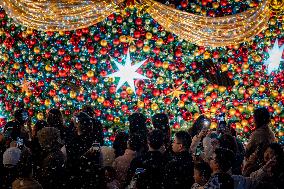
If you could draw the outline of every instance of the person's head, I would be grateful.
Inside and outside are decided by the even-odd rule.
[[[167,115],[163,113],[158,113],[160,114],[155,114],[152,118],[152,123],[154,128],[157,129],[163,130],[166,129],[166,131],[169,127],[169,119]]]
[[[14,116],[15,120],[19,122],[21,125],[23,124],[28,120],[29,116],[28,111],[23,108],[19,109],[17,109],[14,114]]]
[[[237,147],[238,149],[237,143],[235,139],[232,135],[227,134],[223,134],[219,139],[219,147],[229,149],[233,151],[235,154],[237,151]]]
[[[134,135],[130,135],[130,136],[127,143],[127,148],[134,151],[139,152],[140,152],[143,146],[144,141],[141,141],[141,139],[140,135],[136,134],[132,134]]]
[[[199,162],[195,164],[194,165],[194,177],[195,183],[197,183],[202,186],[208,181],[211,176],[212,171],[209,165],[205,162]]]
[[[59,109],[53,108],[51,109],[50,109],[47,115],[47,119],[46,120],[48,124],[49,127],[54,127],[60,129],[61,129],[62,126],[63,128],[64,122],[63,117],[61,111]]]
[[[34,131],[33,135],[36,135],[38,131],[40,131],[42,128],[47,127],[48,127],[48,125],[46,121],[42,120],[38,120],[34,126],[33,129],[33,133]]]
[[[11,147],[9,148],[4,152],[3,157],[3,165],[6,167],[16,167],[20,159],[21,154],[21,150],[19,148],[15,147]]]
[[[188,131],[192,139],[195,135],[196,135],[200,133],[202,129],[205,129],[203,128],[208,127],[209,129],[210,124],[210,120],[203,115],[200,115],[196,120],[193,125],[189,130],[190,131]]]
[[[139,133],[143,133],[147,132],[146,122],[146,118],[143,114],[139,113],[133,113],[133,114],[129,116],[128,120],[130,125],[129,126],[129,130],[130,134]]]
[[[152,118],[152,123],[154,128],[157,129],[161,130],[163,134],[163,140],[165,145],[169,144],[171,135],[170,132],[169,119],[167,115],[163,113],[159,113],[161,114],[155,114]]]
[[[84,112],[88,115],[93,118],[94,114],[94,110],[92,106],[85,106],[82,108],[82,112]]]
[[[177,153],[180,152],[189,150],[191,143],[191,138],[189,134],[187,133],[189,132],[183,131],[178,131],[175,135],[174,142],[173,140],[172,148],[173,152]]]
[[[280,162],[284,160],[284,154],[282,146],[278,143],[271,143],[267,148],[265,151],[264,156],[264,162],[267,162],[275,157],[277,162]]]
[[[156,129],[152,130],[148,135],[148,146],[154,150],[159,150],[163,144],[163,134],[160,130]]]
[[[222,172],[224,173],[230,170],[232,166],[232,163],[235,157],[234,153],[231,150],[222,148],[216,148],[211,158],[210,159],[210,166],[213,172]]]
[[[270,115],[269,111],[264,107],[260,108],[258,108],[254,110],[254,120],[256,128],[259,128],[268,124],[269,123],[271,118]]]
[[[80,135],[92,135],[94,130],[93,129],[94,125],[92,117],[90,117],[87,113],[83,112],[79,112],[74,118],[74,123],[77,130],[77,134]]]
[[[8,139],[15,140],[13,141],[17,140],[18,136],[19,138],[21,134],[21,125],[16,121],[10,121],[6,123],[4,133],[6,138]]]
[[[116,157],[120,156],[124,154],[125,149],[127,149],[127,142],[129,138],[128,132],[127,134],[125,131],[120,131],[116,134],[115,139],[113,143],[113,147],[115,150],[115,155]]]
[[[42,128],[37,134],[39,142],[42,148],[47,151],[54,149],[58,149],[59,148],[61,143],[60,132],[57,128],[51,127],[44,127],[46,128]]]

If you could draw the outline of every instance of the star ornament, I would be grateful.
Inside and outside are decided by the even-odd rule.
[[[267,65],[267,71],[269,75],[274,71],[275,71],[279,68],[281,60],[282,61],[284,61],[284,59],[282,59],[282,54],[284,49],[284,45],[283,44],[280,48],[278,44],[278,40],[277,38],[274,44],[273,48],[268,50],[269,56],[269,57],[265,62],[266,67]]]
[[[21,92],[28,92],[29,90],[30,84],[31,83],[27,81],[25,77],[24,76],[24,81],[23,79],[21,86],[20,84]]]
[[[133,65],[131,64],[130,55],[129,49],[128,48],[127,56],[125,60],[125,64],[123,65],[113,60],[114,61],[116,66],[118,69],[118,71],[114,73],[110,74],[104,77],[117,77],[119,78],[119,82],[116,88],[116,91],[126,83],[128,84],[134,93],[135,94],[136,94],[135,90],[134,79],[150,79],[136,72],[138,68],[142,66],[147,60],[147,59],[142,61],[138,63]]]
[[[173,98],[178,98],[176,99],[180,100],[180,95],[185,94],[187,94],[185,92],[181,91],[181,89],[183,86],[183,84],[181,85],[177,88],[174,87],[172,91],[173,92],[171,92],[166,96],[172,96],[172,99],[171,100],[175,99]]]

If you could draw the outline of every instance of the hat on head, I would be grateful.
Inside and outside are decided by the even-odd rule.
[[[15,166],[19,162],[21,154],[21,150],[19,148],[15,147],[11,147],[9,148],[4,152],[3,157],[3,164],[6,165],[11,165]]]

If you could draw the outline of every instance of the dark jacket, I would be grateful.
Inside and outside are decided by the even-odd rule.
[[[102,184],[102,174],[99,163],[99,154],[91,154],[85,153],[91,148],[94,141],[93,139],[87,136],[81,136],[74,136],[73,140],[66,144],[67,158],[67,165],[68,173],[69,181],[68,179],[69,188],[77,189],[78,188],[90,189],[93,188],[101,188]]]
[[[0,184],[0,188],[3,189],[10,189],[12,188],[12,184],[15,179],[16,179],[18,175],[17,168],[15,167],[7,168],[9,167],[3,167],[3,165],[0,171],[1,173]]]
[[[187,151],[182,151],[184,152],[176,153],[173,157],[173,159],[168,162],[165,167],[163,185],[164,183],[164,188],[169,189],[173,189],[177,188],[182,189],[189,188],[194,183],[193,176],[193,162],[191,154]]]
[[[38,171],[36,175],[39,182],[42,185],[43,189],[57,189],[65,188],[65,183],[66,169],[64,156],[60,149],[56,149],[58,150],[52,150],[48,152],[46,152],[46,154],[40,164]]]
[[[129,172],[128,180],[130,180],[135,174],[136,169],[138,168],[142,168],[144,169],[144,173],[142,173],[137,181],[137,185],[136,185],[138,189],[153,189],[160,188],[162,184],[163,179],[162,174],[163,176],[163,170],[165,162],[164,161],[162,153],[158,151],[150,151],[146,153],[146,154],[133,159],[130,165]]]

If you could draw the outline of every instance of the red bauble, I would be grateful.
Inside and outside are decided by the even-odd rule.
[[[28,104],[30,102],[30,98],[29,97],[25,97],[23,100],[25,104]]]
[[[158,97],[160,94],[160,90],[158,89],[154,89],[152,92],[153,96]]]
[[[112,94],[116,93],[116,88],[113,84],[111,87],[110,85],[109,92]]]
[[[108,121],[113,121],[114,117],[114,116],[110,114],[109,113],[106,117]]]
[[[127,96],[127,92],[126,91],[122,91],[120,94],[121,98],[126,98]]]
[[[91,57],[90,60],[91,65],[92,64],[96,64],[97,63],[97,59],[95,57]]]
[[[77,100],[82,102],[83,100],[84,102],[84,98],[83,94],[79,94],[77,97]]]
[[[56,90],[52,89],[49,91],[49,95],[53,97],[54,96],[56,95]]]
[[[122,105],[121,108],[123,112],[124,110],[124,112],[128,110],[128,106],[126,105]]]

